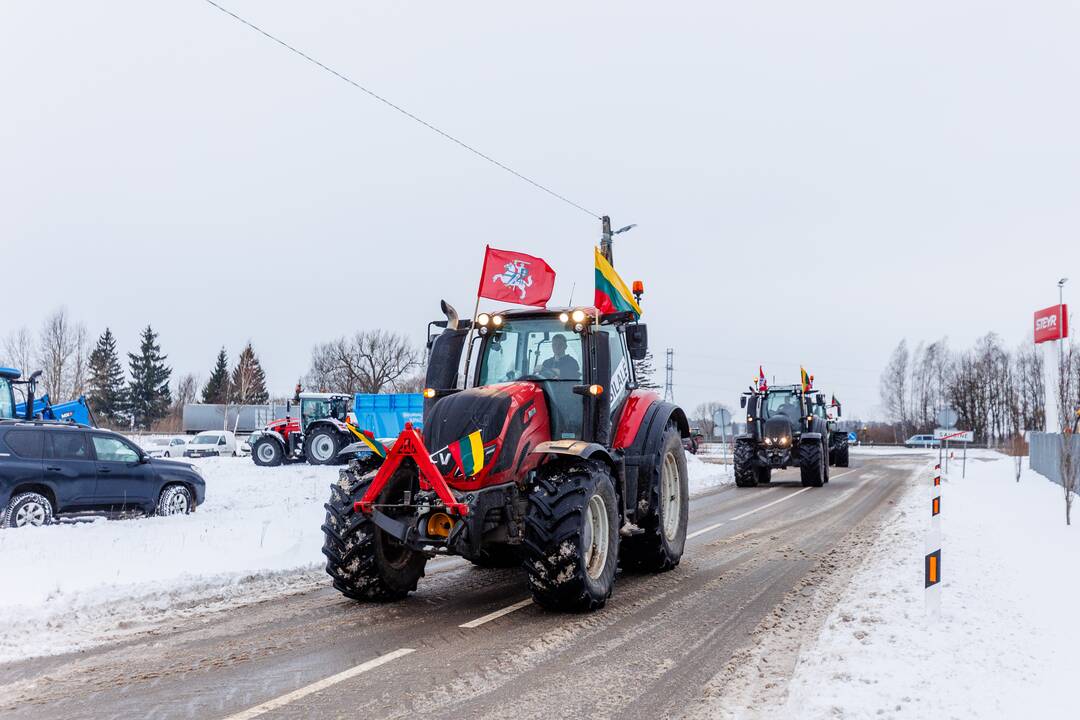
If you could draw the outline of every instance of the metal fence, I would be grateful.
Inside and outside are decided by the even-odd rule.
[[[1056,433],[1044,433],[1032,432],[1029,439],[1030,457],[1030,467],[1054,482],[1058,484],[1062,483],[1060,467],[1060,460],[1062,436]],[[1080,436],[1071,436],[1070,440],[1073,444],[1073,454],[1080,457]]]

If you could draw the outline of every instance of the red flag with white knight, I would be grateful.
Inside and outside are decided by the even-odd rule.
[[[763,367],[759,365],[759,369],[758,388],[759,392],[766,392],[768,388],[765,375],[763,369]]]
[[[504,302],[541,307],[545,307],[553,292],[556,273],[543,259],[522,253],[486,247],[483,269],[477,296]]]

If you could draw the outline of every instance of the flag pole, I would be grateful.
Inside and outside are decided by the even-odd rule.
[[[462,389],[467,389],[469,380],[469,372],[471,361],[471,343],[478,313],[481,294],[483,289],[484,275],[488,254],[490,249],[490,245],[485,245],[484,260],[482,267],[481,276],[478,285],[477,296],[465,345],[466,357]]]

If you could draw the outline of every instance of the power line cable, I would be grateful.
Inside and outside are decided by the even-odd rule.
[[[599,214],[592,211],[532,179],[433,125],[339,72],[266,31],[212,0],[205,0],[208,4],[329,73],[358,89],[375,99],[479,157],[546,193],[583,212],[594,218],[600,218]]]

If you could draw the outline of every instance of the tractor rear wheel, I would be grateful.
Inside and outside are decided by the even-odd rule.
[[[316,465],[325,465],[336,464],[340,462],[338,455],[341,448],[341,439],[339,434],[334,428],[324,425],[307,434],[304,443],[304,452],[308,463]]]
[[[617,570],[620,540],[616,496],[610,469],[602,463],[591,461],[552,464],[542,469],[535,488],[529,497],[523,548],[524,564],[534,601],[543,607],[554,610],[592,610],[602,607],[612,592]]]
[[[826,481],[825,460],[822,443],[818,441],[807,441],[800,446],[800,469],[802,486],[810,487],[822,487]]]
[[[353,600],[382,602],[400,600],[416,589],[419,579],[423,576],[427,559],[424,555],[408,548],[376,526],[372,518],[354,510],[354,503],[362,499],[375,474],[362,476],[352,469],[341,470],[339,481],[331,486],[331,500],[325,505],[324,544],[322,551],[327,558],[326,571],[332,579],[333,586],[343,594]],[[405,491],[413,488],[416,470],[404,467],[396,472],[379,498],[380,503],[402,502]]]
[[[284,452],[279,441],[272,437],[262,437],[253,445],[251,454],[254,463],[259,466],[277,466],[282,464],[284,456]]]
[[[753,463],[755,448],[752,440],[746,439],[736,440],[734,452],[734,472],[735,482],[738,487],[755,487],[758,483],[757,475]]]
[[[650,504],[655,510],[636,524],[645,532],[621,540],[620,562],[624,569],[641,572],[661,572],[673,569],[679,564],[685,547],[689,500],[687,465],[679,431],[675,426],[669,426],[662,438],[654,476],[650,478],[651,490]]]

